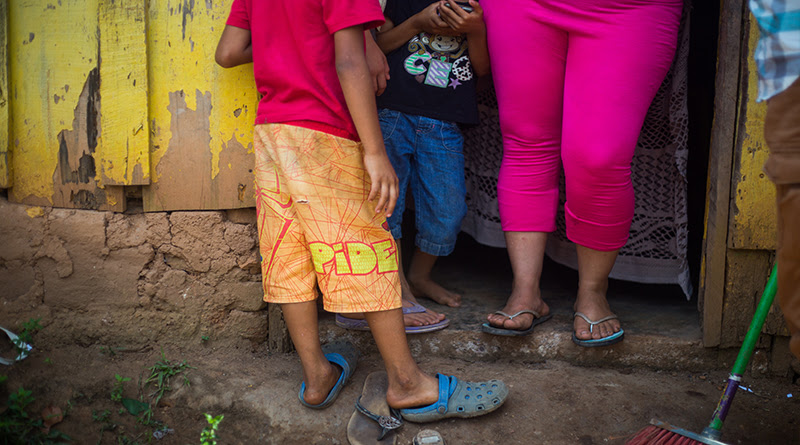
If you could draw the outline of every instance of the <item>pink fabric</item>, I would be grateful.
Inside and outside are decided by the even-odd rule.
[[[630,176],[630,164],[645,114],[673,60],[683,0],[660,1],[632,0],[482,0],[487,27],[494,82],[497,94],[504,145],[504,154],[498,185],[498,200],[503,231],[554,231],[560,167],[563,161],[566,183],[566,209],[567,235],[574,242],[593,249],[607,251],[619,249],[627,240],[634,207],[633,189]]]
[[[226,25],[250,30],[253,52],[255,81],[259,93],[263,96],[259,104],[255,123],[289,123],[357,140],[357,132],[347,107],[336,71],[333,35],[336,31],[361,24],[367,29],[381,25],[384,21],[379,3],[374,0],[293,0],[275,1],[253,0],[234,0]]]

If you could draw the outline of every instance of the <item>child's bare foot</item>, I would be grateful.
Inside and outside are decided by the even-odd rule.
[[[409,284],[415,295],[422,296],[429,298],[440,304],[452,307],[460,307],[462,298],[459,294],[449,291],[434,281],[429,277],[413,277],[409,276]]]
[[[396,409],[409,408],[427,406],[437,402],[439,397],[438,390],[439,390],[438,381],[435,377],[422,373],[414,379],[399,379],[393,383],[390,379],[389,387],[386,394],[386,399],[389,406]]]
[[[415,306],[416,299],[405,276],[401,274],[400,277],[401,287],[403,302],[403,306],[406,310],[404,312],[404,322],[405,326],[424,326],[434,324],[445,319],[445,314],[438,313],[427,308],[425,308],[425,312],[409,312],[407,309]]]
[[[404,298],[403,301],[403,308],[407,310],[403,313],[404,326],[411,327],[415,327],[431,325],[440,322],[446,318],[445,314],[435,312],[427,308],[422,312],[408,312],[408,309],[413,308],[416,301],[408,300]],[[340,316],[353,319],[361,320],[365,319],[362,313],[341,313]]]
[[[318,405],[324,402],[339,379],[342,369],[337,365],[331,363],[327,370],[323,370],[317,375],[313,376],[309,376],[304,380],[305,384],[305,391],[303,394],[303,400],[310,405]]]

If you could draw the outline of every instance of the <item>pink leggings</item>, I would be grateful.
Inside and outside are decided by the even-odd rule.
[[[559,168],[562,162],[565,173],[567,202],[565,208],[568,237],[574,242],[596,250],[607,251],[619,249],[626,243],[634,209],[634,199],[630,166],[636,143],[648,108],[671,64],[676,47],[682,0],[481,0],[487,26],[493,76],[498,101],[504,150],[498,185],[498,199],[503,231],[553,232],[558,198]]]

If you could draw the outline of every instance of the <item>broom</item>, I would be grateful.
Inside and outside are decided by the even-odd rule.
[[[717,445],[725,445],[720,441],[721,429],[744,372],[751,357],[762,328],[777,291],[777,262],[773,268],[737,358],[734,364],[725,389],[709,424],[700,435],[654,419],[649,426],[637,433],[626,445],[698,445],[702,444]]]

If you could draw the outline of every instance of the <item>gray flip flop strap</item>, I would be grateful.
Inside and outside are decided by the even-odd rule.
[[[355,404],[357,410],[362,414],[375,421],[381,428],[381,432],[377,439],[378,441],[382,440],[387,433],[402,426],[403,424],[403,420],[399,410],[390,407],[390,416],[383,416],[373,413],[364,407],[360,402],[361,398],[360,395]]]
[[[533,315],[535,319],[536,319],[540,318],[540,314],[538,312],[531,310],[521,310],[512,315],[510,315],[502,311],[495,311],[494,314],[502,315],[506,317],[510,320],[512,320],[516,317],[520,315],[528,313]]]
[[[606,321],[619,318],[613,314],[596,321],[590,320],[586,315],[581,312],[575,312],[574,317],[580,317],[584,319],[590,326],[590,333],[593,333],[593,327],[596,325]]]

